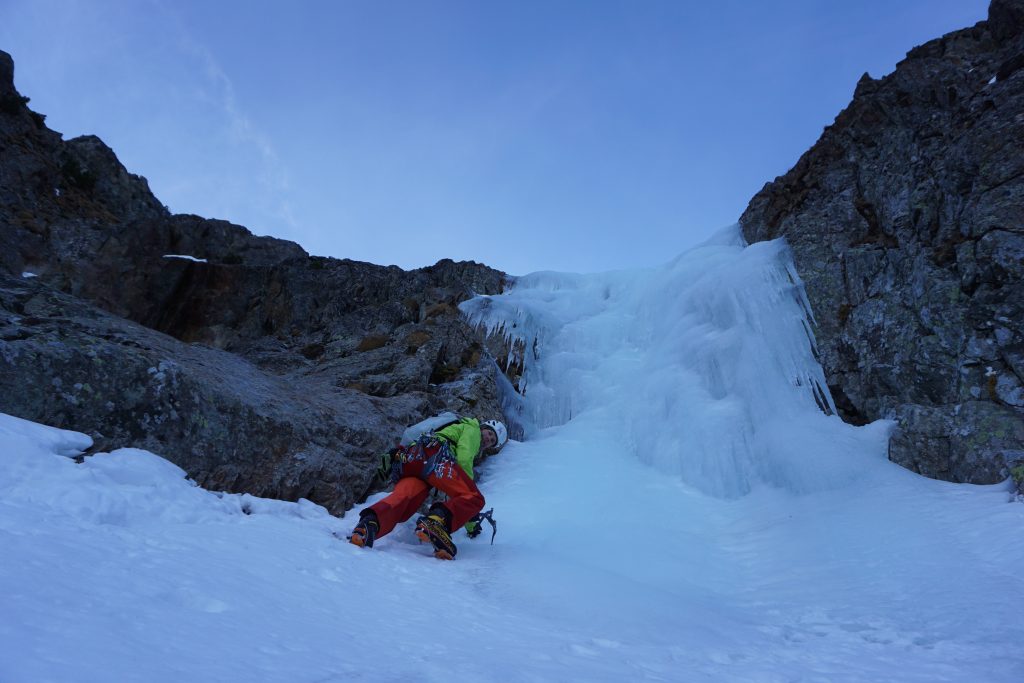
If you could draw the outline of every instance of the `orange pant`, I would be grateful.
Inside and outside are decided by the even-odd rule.
[[[408,449],[406,461],[402,465],[401,477],[390,495],[365,509],[361,513],[371,510],[377,515],[379,526],[377,537],[381,537],[392,531],[396,525],[411,518],[426,500],[433,487],[448,495],[448,500],[440,504],[449,512],[451,525],[450,532],[458,530],[484,507],[485,500],[475,483],[453,458],[444,458],[432,464],[428,456],[433,454],[421,453],[417,444]],[[424,471],[428,471],[426,478],[422,476]]]

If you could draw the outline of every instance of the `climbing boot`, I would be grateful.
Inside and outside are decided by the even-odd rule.
[[[434,555],[439,559],[449,560],[454,559],[457,549],[451,537],[444,519],[438,513],[419,517],[416,526],[416,535],[420,541],[431,543],[434,549]]]
[[[361,516],[348,541],[353,544],[362,547],[372,548],[379,528],[379,523],[375,513],[371,512]]]

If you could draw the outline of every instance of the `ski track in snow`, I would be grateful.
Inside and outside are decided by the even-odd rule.
[[[318,506],[207,492],[191,484],[179,468],[148,452],[128,449],[71,460],[90,445],[89,437],[0,416],[0,681],[299,681],[313,683],[360,681],[710,681],[1019,682],[1024,680],[1024,625],[1018,600],[1024,592],[1024,505],[1009,504],[1006,486],[957,485],[923,479],[885,460],[888,423],[853,428],[819,412],[812,391],[817,369],[803,331],[800,284],[785,276],[785,252],[766,247],[743,249],[725,235],[655,271],[578,276],[539,274],[525,278],[506,297],[481,298],[467,308],[481,324],[518,320],[515,330],[541,351],[527,371],[526,402],[509,397],[529,435],[486,463],[480,485],[500,525],[493,547],[488,527],[475,542],[458,533],[459,555],[453,563],[436,561],[405,524],[368,551],[344,542],[355,516],[335,520]]]

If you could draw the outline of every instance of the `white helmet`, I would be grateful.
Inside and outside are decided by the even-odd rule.
[[[494,431],[497,440],[496,443],[495,448],[499,448],[503,447],[507,440],[507,430],[504,424],[497,420],[487,420],[480,426],[484,427],[488,427]]]

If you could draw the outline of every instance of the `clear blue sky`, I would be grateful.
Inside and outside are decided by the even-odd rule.
[[[204,2],[157,0],[0,0],[0,46],[16,58],[16,86],[65,138],[93,132],[103,138],[131,171],[147,177],[156,195],[172,210],[231,220],[256,232],[295,240],[312,253],[416,268],[446,257],[481,261],[515,274],[546,269],[587,272],[662,263],[738,217],[760,186],[788,170],[848,102],[862,72],[882,77],[915,45],[986,18],[988,2],[979,0],[748,1],[416,1]]]

